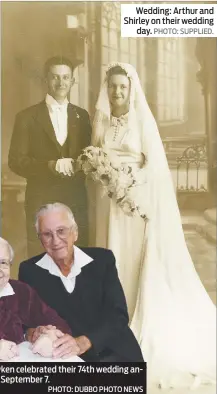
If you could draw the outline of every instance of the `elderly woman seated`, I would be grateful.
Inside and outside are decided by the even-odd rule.
[[[52,342],[65,333],[71,334],[71,331],[67,324],[54,310],[49,307],[42,301],[34,290],[26,284],[17,280],[10,280],[10,268],[14,255],[13,250],[5,239],[0,238],[0,360],[6,361],[18,355],[18,344],[24,341],[24,327],[28,328],[31,327],[37,328],[34,332],[34,338],[30,336],[27,339],[33,343],[32,348],[33,353],[38,353],[42,356],[51,358],[53,350]]]

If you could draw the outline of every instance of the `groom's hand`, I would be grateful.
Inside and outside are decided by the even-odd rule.
[[[52,160],[51,159],[48,163],[48,168],[54,175],[63,177],[63,178],[74,175],[74,171],[73,164],[74,160],[71,158],[63,158],[61,159],[56,160],[58,161]]]
[[[74,174],[73,163],[74,162],[72,158],[64,158],[57,160],[55,170],[62,175],[67,176],[72,176]]]

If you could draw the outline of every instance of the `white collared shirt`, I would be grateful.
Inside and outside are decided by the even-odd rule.
[[[58,141],[61,146],[65,143],[67,137],[68,131],[68,118],[67,107],[69,102],[67,98],[66,98],[62,104],[59,104],[51,95],[47,94],[45,99],[48,109],[51,121],[53,125],[57,141]]]
[[[0,298],[6,296],[14,295],[15,293],[12,287],[9,282],[8,282],[6,286],[1,290],[0,291]]]
[[[59,268],[50,256],[47,254],[44,255],[41,260],[40,260],[35,264],[42,268],[48,270],[51,275],[54,275],[60,277],[64,286],[68,293],[72,293],[75,287],[76,280],[76,276],[78,276],[81,272],[82,267],[83,267],[92,261],[94,260],[80,249],[74,245],[74,262],[72,266],[71,265],[71,270],[67,277],[65,277],[62,273]]]

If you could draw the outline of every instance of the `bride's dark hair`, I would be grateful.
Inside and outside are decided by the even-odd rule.
[[[127,76],[127,72],[120,66],[119,65],[115,66],[109,69],[106,73],[108,80],[109,80],[111,76],[116,75],[122,75]]]

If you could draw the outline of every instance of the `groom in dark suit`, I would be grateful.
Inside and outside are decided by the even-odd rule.
[[[70,103],[67,98],[74,81],[72,64],[68,59],[61,57],[53,57],[46,62],[44,69],[47,87],[47,94],[45,100],[18,113],[16,117],[9,154],[9,166],[12,171],[27,179],[27,184],[25,198],[25,205],[27,232],[28,255],[30,257],[40,252],[41,248],[35,234],[34,223],[35,213],[41,205],[58,201],[68,205],[74,213],[79,226],[79,244],[83,246],[88,244],[88,229],[87,198],[84,177],[81,173],[74,174],[74,162],[83,149],[90,144],[91,128],[88,114],[85,110]]]
[[[34,257],[20,264],[19,279],[33,287],[44,301],[58,313],[68,324],[73,335],[61,335],[54,345],[55,347],[54,356],[61,357],[68,355],[79,355],[87,361],[121,361],[143,361],[142,353],[136,340],[128,325],[129,321],[125,297],[118,277],[114,255],[110,250],[99,248],[78,248],[74,244],[77,240],[79,231],[71,211],[61,203],[47,205],[41,208],[37,215],[36,222],[36,230],[46,252]],[[32,328],[27,333],[27,337],[32,343],[37,337],[37,329]]]

